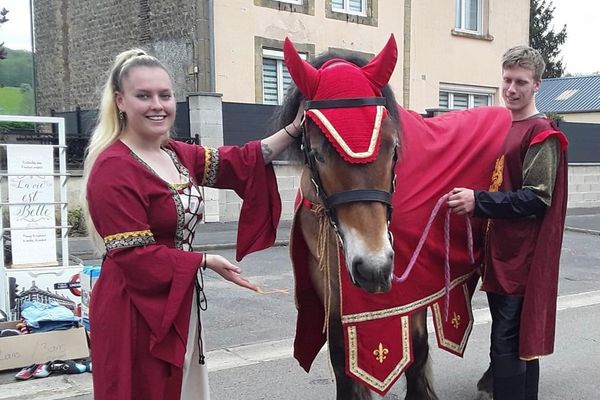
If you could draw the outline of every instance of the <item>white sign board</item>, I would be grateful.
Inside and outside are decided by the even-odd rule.
[[[54,173],[53,154],[53,147],[40,145],[7,145],[7,170],[9,175],[8,180],[8,197],[9,203],[20,203],[16,205],[10,205],[10,228],[32,228],[23,230],[11,230],[11,243],[13,266],[57,265],[56,238],[56,232],[55,228],[41,229],[56,226],[55,209],[54,204],[42,204],[54,202],[54,177],[49,175]]]

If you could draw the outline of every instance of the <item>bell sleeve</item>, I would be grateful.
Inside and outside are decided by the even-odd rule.
[[[134,306],[151,330],[150,351],[154,356],[179,367],[182,366],[187,338],[187,325],[189,321],[189,310],[184,308],[191,303],[193,281],[204,256],[200,253],[188,252],[157,243],[148,219],[150,207],[150,195],[139,167],[132,161],[121,158],[110,158],[101,161],[97,161],[87,187],[87,195],[90,213],[96,229],[105,242],[107,261],[121,273],[124,283],[122,290],[126,291]]]
[[[271,246],[275,243],[277,228],[281,213],[281,203],[275,173],[271,163],[265,165],[262,154],[260,141],[252,141],[243,146],[224,146],[217,148],[189,145],[173,142],[172,145],[182,153],[186,153],[184,157],[192,168],[191,172],[199,183],[203,186],[233,190],[243,200],[238,225],[236,256],[237,262],[248,254]]]

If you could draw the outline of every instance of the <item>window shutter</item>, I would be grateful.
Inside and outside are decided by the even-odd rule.
[[[361,0],[349,0],[349,10],[355,12],[362,13],[366,10],[363,10],[363,1]]]
[[[468,100],[469,96],[468,94],[458,93],[454,93],[453,99],[453,103],[451,108],[456,109],[467,109],[468,107]]]
[[[449,108],[448,97],[449,97],[448,92],[439,91],[439,107],[444,108]]]
[[[344,8],[344,0],[332,0],[332,9],[335,10],[343,10]]]
[[[278,104],[277,81],[277,60],[267,58],[263,58],[263,104]]]
[[[473,95],[473,106],[475,107],[486,106],[490,105],[490,96],[488,95]]]
[[[288,90],[292,83],[292,79],[286,66],[282,61],[283,66],[282,70],[283,80],[283,93],[284,97],[287,94]]]

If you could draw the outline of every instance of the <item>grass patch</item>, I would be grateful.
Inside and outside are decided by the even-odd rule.
[[[4,87],[0,89],[0,114],[5,114],[13,115],[20,114],[21,109],[21,105],[23,97],[23,93],[21,92],[20,88],[16,87]]]

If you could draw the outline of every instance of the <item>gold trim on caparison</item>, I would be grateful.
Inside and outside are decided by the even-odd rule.
[[[425,306],[442,297],[445,293],[445,288],[442,288],[437,292],[413,302],[405,305],[379,310],[343,315],[342,318],[342,323],[347,324],[389,317],[396,315],[406,314],[417,309]],[[457,278],[450,283],[449,290],[467,281],[476,271],[474,270]]]
[[[404,369],[411,361],[410,357],[411,351],[409,317],[403,315],[400,319],[402,334],[402,357],[394,368],[386,378],[382,381],[360,368],[358,364],[358,354],[356,326],[352,325],[347,327],[349,352],[349,371],[358,378],[381,391],[385,391],[396,379],[400,375]]]
[[[465,330],[460,343],[456,343],[445,337],[443,326],[443,320],[442,313],[437,302],[432,305],[433,318],[435,325],[436,334],[439,342],[439,345],[458,353],[463,354],[473,326],[473,318],[471,304],[469,297],[468,289],[466,283],[462,287],[466,301],[468,317],[468,325]]]

